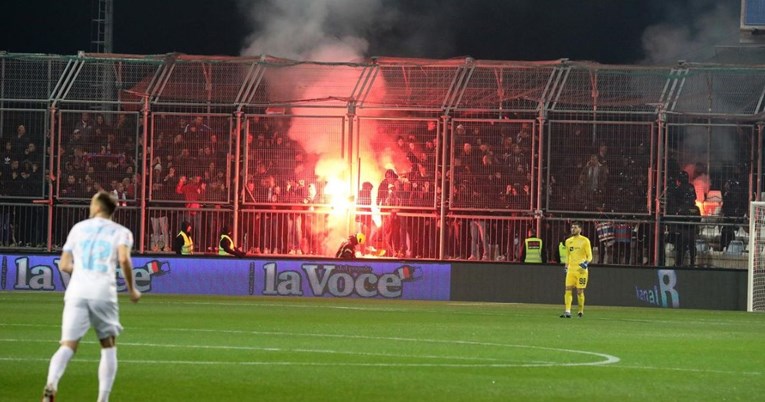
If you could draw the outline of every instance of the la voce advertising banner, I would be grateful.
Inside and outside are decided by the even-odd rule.
[[[133,257],[134,273],[137,288],[144,293],[234,295],[380,298],[426,300],[449,300],[450,286],[450,264],[413,264],[372,260],[355,260],[342,262],[283,260],[275,261],[210,258],[161,258]],[[58,269],[59,257],[47,255],[3,255],[2,260],[2,272],[0,278],[0,289],[24,291],[65,291],[70,276]],[[118,291],[125,291],[125,283],[118,268]]]

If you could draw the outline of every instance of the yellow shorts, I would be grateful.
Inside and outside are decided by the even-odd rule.
[[[570,269],[566,275],[565,287],[569,288],[586,289],[588,281],[589,271],[581,268],[575,269],[568,268]]]

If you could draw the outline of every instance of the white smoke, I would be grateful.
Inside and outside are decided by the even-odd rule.
[[[737,1],[696,0],[685,4],[682,8],[669,1],[662,5],[659,13],[665,16],[666,22],[650,26],[645,30],[642,36],[642,42],[645,55],[644,64],[671,64],[681,60],[700,62],[708,60],[715,55],[715,46],[738,43],[739,11]]]
[[[329,213],[326,233],[322,234],[325,250],[331,251],[348,235],[342,208],[353,191],[346,187],[351,174],[348,170],[348,161],[342,159],[339,140],[343,135],[343,118],[348,112],[343,106],[359,81],[362,68],[352,65],[318,65],[312,63],[298,66],[275,66],[268,68],[265,77],[270,100],[301,103],[289,109],[293,117],[287,136],[300,144],[302,149],[318,158],[314,172],[322,183],[324,194],[337,213]],[[367,57],[369,28],[395,15],[395,8],[383,7],[383,0],[240,0],[240,5],[254,26],[241,53],[246,56],[267,55],[299,61],[338,63],[363,61]],[[380,73],[372,85],[368,100],[374,101],[385,94],[385,80]],[[371,133],[365,132],[360,135],[359,150],[368,155],[372,153]],[[370,180],[377,179],[383,167],[372,164],[361,169],[364,174],[370,174],[375,178],[364,177]]]
[[[374,20],[391,12],[383,7],[382,0],[240,0],[240,5],[253,25],[254,30],[246,40],[242,55],[259,55],[264,54],[291,59],[332,62],[342,62],[353,61],[364,56],[369,44],[365,38]]]

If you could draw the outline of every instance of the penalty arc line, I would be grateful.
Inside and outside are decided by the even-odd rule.
[[[518,348],[533,349],[557,352],[561,352],[594,356],[604,359],[604,360],[590,362],[560,363],[541,363],[542,366],[552,365],[567,366],[578,366],[607,365],[617,363],[621,360],[618,357],[603,353],[580,350],[578,350],[528,345],[508,344],[486,342],[455,340],[444,340],[421,338],[387,337],[341,334],[299,333],[275,331],[220,330],[184,328],[166,328],[161,331],[180,332],[206,332],[229,333],[237,333],[255,335],[300,336],[316,338],[318,337],[352,339],[404,342],[445,344],[496,347]],[[532,365],[523,367],[533,367],[538,363],[528,363]]]

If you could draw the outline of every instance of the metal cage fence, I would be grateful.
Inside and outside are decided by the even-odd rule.
[[[557,217],[545,219],[542,224],[542,228],[538,236],[544,240],[549,246],[548,252],[555,255],[559,263],[558,245],[570,236],[570,227],[573,222],[580,222],[582,230],[582,234],[589,239],[592,247],[594,263],[616,265],[652,265],[654,253],[654,222],[646,219],[630,219],[626,218],[616,219],[604,216],[599,218],[561,218]]]
[[[353,151],[357,155],[354,161],[356,175],[351,179],[357,189],[356,202],[361,205],[373,205],[399,208],[404,210],[436,207],[436,189],[440,187],[441,172],[439,166],[441,149],[440,128],[437,120],[397,118],[362,118],[358,119]]]
[[[550,121],[547,142],[547,210],[558,212],[562,211],[580,213],[606,212],[617,213],[646,214],[650,212],[652,190],[651,175],[653,168],[654,127],[651,123],[613,122],[582,122],[581,121]]]
[[[58,118],[57,152],[56,185],[56,197],[60,199],[79,200],[89,199],[95,192],[102,190],[113,192],[121,200],[135,201],[139,194],[141,182],[138,177],[140,162],[140,145],[143,137],[138,135],[139,125],[139,116],[135,113],[95,112],[84,110],[59,111]]]
[[[25,198],[41,198],[45,196],[47,189],[47,176],[49,157],[49,140],[48,136],[49,120],[49,113],[44,110],[22,109],[0,109],[0,126],[3,133],[0,154],[0,197]]]
[[[149,200],[154,201],[194,203],[188,201],[198,201],[207,204],[221,204],[231,202],[233,194],[233,151],[238,133],[233,129],[232,117],[227,115],[155,113],[152,117],[148,173]]]
[[[179,208],[150,206],[146,210],[146,228],[143,243],[146,250],[153,253],[166,252],[174,252],[172,245],[185,223],[191,224],[192,230],[191,236],[193,240],[195,253],[204,254],[216,254],[221,232],[224,226],[233,227],[233,213],[230,209],[216,208],[204,208],[197,210],[191,210],[184,208]]]
[[[451,129],[451,145],[449,149],[449,177],[451,184],[448,190],[450,208],[454,210],[484,210],[488,209],[512,211],[531,211],[535,208],[538,171],[538,127],[534,120],[495,120],[453,119]]]
[[[47,248],[48,230],[48,210],[46,205],[34,205],[15,203],[3,203],[0,207],[0,247],[20,247],[38,249],[42,249]]]
[[[0,196],[5,200],[48,198],[49,205],[34,204],[53,213],[55,224],[48,228],[51,243],[61,243],[61,231],[83,216],[82,210],[64,202],[89,199],[90,191],[65,193],[71,172],[76,180],[88,180],[67,163],[72,157],[93,159],[93,174],[107,191],[119,185],[112,181],[131,171],[129,207],[138,210],[138,218],[123,218],[145,231],[141,245],[148,250],[164,250],[167,243],[162,226],[155,234],[150,214],[166,205],[188,204],[188,200],[159,183],[171,166],[166,155],[182,152],[183,146],[205,149],[205,141],[183,138],[183,145],[165,147],[166,138],[180,130],[178,120],[203,116],[203,123],[214,131],[226,160],[212,168],[199,160],[182,168],[221,178],[228,186],[216,196],[199,198],[200,214],[228,214],[243,231],[256,207],[264,210],[272,207],[272,196],[260,203],[247,194],[260,163],[293,173],[297,155],[301,153],[312,177],[321,166],[316,188],[329,215],[347,235],[356,222],[352,210],[366,181],[375,186],[390,168],[404,188],[414,168],[408,156],[379,156],[402,135],[407,148],[413,141],[423,148],[432,137],[435,154],[417,157],[431,190],[395,205],[397,217],[411,221],[403,226],[431,233],[431,213],[437,214],[436,237],[449,239],[446,222],[457,213],[489,221],[527,219],[544,226],[551,215],[586,218],[587,226],[603,219],[599,205],[611,220],[642,219],[658,233],[666,216],[667,178],[683,165],[701,160],[710,176],[710,187],[701,205],[705,217],[741,218],[743,213],[723,211],[732,199],[759,199],[762,179],[762,125],[757,125],[765,108],[765,69],[760,66],[720,66],[689,64],[674,66],[611,66],[565,61],[535,63],[465,59],[431,60],[380,58],[353,63],[300,62],[269,57],[248,58],[175,55],[150,56],[108,55],[49,56],[4,54],[0,56],[0,134],[7,143],[21,122],[42,146],[42,175],[34,175],[32,190],[27,195],[8,194],[8,176],[3,172]],[[530,132],[529,158],[519,158],[519,164],[527,166],[528,195],[522,194],[512,208],[497,200],[481,201],[459,195],[464,167],[457,156],[463,136],[471,136],[472,146],[485,146],[495,157],[507,138],[520,133],[526,123]],[[67,146],[82,113],[101,114],[108,126],[126,115],[133,124],[125,141],[112,141],[107,137],[83,142],[80,156]],[[602,193],[581,193],[579,167],[601,142],[607,146],[609,173]],[[293,155],[271,147],[266,150],[256,147],[260,131],[265,139],[301,144],[301,150]],[[126,169],[112,176],[107,169],[110,146],[132,148],[117,165]],[[486,194],[490,182],[471,177],[463,192]],[[426,258],[433,253],[399,243],[394,250]],[[217,234],[203,234],[204,249],[215,246]],[[572,144],[579,128],[589,137],[583,146]],[[473,243],[469,245],[456,254],[470,258]],[[51,166],[54,182],[50,192],[46,171]],[[446,256],[446,244],[438,244],[438,259]],[[305,206],[286,202],[275,205],[287,208]],[[744,196],[728,192],[735,183]],[[417,237],[418,230],[405,231],[407,238]],[[646,246],[648,253],[658,254],[660,249]],[[381,216],[390,216],[393,208],[382,210]],[[469,221],[461,233],[471,233]],[[717,226],[736,226],[731,220]],[[143,159],[144,145],[150,153]]]
[[[349,183],[350,179],[347,132],[343,117],[329,116],[278,116],[259,115],[247,117],[243,159],[244,169],[242,196],[241,200],[244,205],[261,204],[277,204],[332,203],[336,194],[332,193],[334,183]]]
[[[679,215],[671,197],[678,191],[682,181],[686,181],[692,185],[695,193],[696,206],[700,208],[701,215],[716,215],[743,216],[746,212],[746,205],[755,189],[750,179],[754,162],[752,156],[756,154],[756,140],[753,127],[749,126],[722,124],[668,124],[665,140],[667,155],[665,174],[668,204],[665,215]],[[680,173],[684,171],[687,176],[681,179]],[[727,202],[724,211],[719,207]]]

